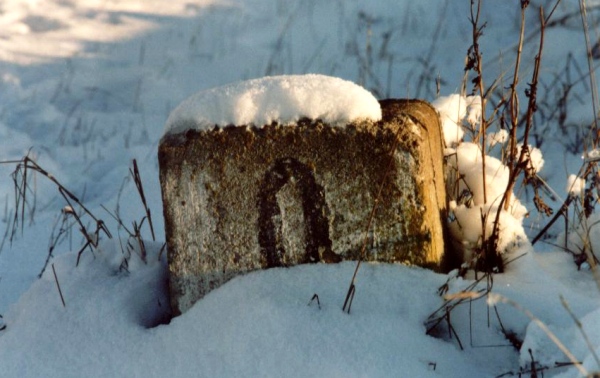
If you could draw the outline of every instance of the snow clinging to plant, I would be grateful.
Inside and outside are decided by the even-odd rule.
[[[584,179],[577,176],[578,175],[571,174],[568,178],[566,188],[567,193],[571,196],[578,197],[583,197],[584,192],[586,183]]]
[[[287,75],[267,77],[234,83],[196,93],[182,103],[172,112],[167,121],[165,134],[181,132],[191,128],[199,130],[231,125],[239,126],[244,125],[262,126],[276,122],[282,124],[291,124],[303,118],[318,119],[333,125],[342,125],[352,122],[366,119],[376,121],[381,120],[381,108],[376,98],[365,89],[349,81],[323,75],[309,74],[305,75]]]
[[[453,220],[449,226],[452,237],[464,253],[464,261],[470,260],[472,251],[481,246],[482,241],[492,236],[493,226],[498,214],[499,229],[497,249],[501,252],[511,251],[517,246],[528,240],[523,228],[522,223],[527,214],[527,210],[514,195],[508,197],[508,206],[499,207],[509,182],[510,170],[501,160],[493,156],[486,156],[484,162],[480,144],[464,141],[464,121],[471,130],[477,130],[481,121],[481,100],[479,96],[463,96],[456,93],[446,97],[441,97],[432,103],[440,114],[446,146],[445,154],[447,158],[449,172],[450,204]],[[536,172],[540,170],[544,163],[540,150],[528,145],[528,168]],[[486,137],[486,144],[491,147],[498,144],[504,144],[509,139],[506,131],[501,130],[495,133],[489,133]],[[517,148],[519,155],[521,146]]]
[[[439,111],[442,125],[445,143],[447,147],[452,147],[456,145],[462,140],[464,133],[461,124],[464,118],[467,117],[467,121],[472,125],[478,124],[481,117],[481,100],[479,96],[470,96],[466,97],[458,94],[452,94],[450,96],[440,97],[431,103]]]

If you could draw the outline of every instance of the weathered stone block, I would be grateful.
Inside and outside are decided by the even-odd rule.
[[[378,122],[365,121],[334,128],[319,121],[302,120],[296,126],[266,125],[260,128],[232,126],[205,131],[192,130],[163,137],[159,149],[160,172],[167,240],[172,304],[175,313],[185,312],[198,299],[236,275],[253,270],[321,261],[328,262],[362,258],[367,261],[393,262],[439,267],[444,250],[443,235],[446,207],[441,130],[437,113],[428,103],[415,100],[383,100],[381,104],[384,119]],[[367,234],[367,224],[378,199],[371,227]],[[368,241],[366,253],[360,256],[365,237]]]

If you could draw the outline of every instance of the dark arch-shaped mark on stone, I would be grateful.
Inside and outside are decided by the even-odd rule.
[[[329,225],[326,211],[327,207],[325,201],[323,187],[316,182],[312,171],[308,166],[293,158],[284,158],[276,161],[271,169],[267,171],[263,179],[258,199],[259,223],[259,242],[262,256],[266,263],[266,267],[272,267],[283,266],[283,257],[286,253],[283,243],[284,238],[282,225],[274,221],[277,216],[281,217],[281,210],[276,197],[277,193],[293,178],[300,194],[305,226],[305,253],[296,263],[318,262],[321,256],[338,257],[332,251],[332,243],[329,236]]]

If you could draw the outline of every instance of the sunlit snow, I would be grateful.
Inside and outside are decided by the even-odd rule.
[[[507,137],[498,120],[485,137],[489,148],[485,169],[486,195],[483,191],[482,151],[473,142],[481,116],[479,96],[471,96],[472,82],[463,90],[465,55],[472,41],[468,1],[398,1],[142,0],[4,0],[0,14],[0,159],[13,162],[28,154],[75,195],[111,230],[112,240],[101,234],[99,247],[76,256],[84,241],[72,216],[63,221],[67,204],[52,181],[28,171],[27,205],[16,213],[12,177],[15,163],[0,165],[0,349],[2,377],[332,377],[471,377],[528,376],[533,362],[548,377],[578,378],[582,374],[573,365],[557,366],[568,360],[544,332],[521,311],[502,301],[489,308],[483,298],[455,307],[438,331],[426,334],[427,319],[448,298],[473,284],[476,275],[439,274],[422,268],[383,264],[362,264],[356,276],[356,290],[350,315],[341,310],[356,263],[306,265],[260,271],[238,277],[213,291],[182,316],[169,320],[166,255],[161,249],[165,239],[158,176],[157,147],[170,114],[186,97],[201,105],[177,110],[167,124],[177,130],[186,116],[200,127],[294,121],[302,116],[334,123],[380,117],[375,98],[421,98],[437,104],[446,133],[446,156],[463,189],[472,193],[451,204],[452,228],[460,247],[468,251],[479,243],[483,232],[482,215],[493,217],[507,182],[507,172],[501,161]],[[534,210],[531,193],[515,188],[508,211],[501,212],[504,240],[514,259],[491,283],[493,292],[513,301],[543,321],[590,373],[600,369],[591,350],[599,351],[600,295],[585,254],[600,249],[600,219],[595,212],[577,227],[567,227],[561,219],[533,249],[528,240],[549,221]],[[547,29],[537,114],[551,117],[537,122],[529,141],[537,174],[559,193],[548,203],[557,212],[567,195],[577,196],[572,205],[582,207],[585,182],[577,176],[582,161],[595,161],[599,150],[583,151],[582,125],[589,125],[594,116],[578,3],[562,1]],[[506,91],[511,81],[521,2],[483,2],[480,18],[486,24],[479,45],[484,54],[485,83]],[[523,94],[530,79],[539,25],[539,4],[548,15],[550,3],[532,0],[526,14],[526,29],[518,93]],[[142,203],[128,171],[136,158],[156,231],[156,242],[152,240]],[[144,259],[137,240],[128,236],[135,221],[147,246]],[[561,302],[561,296],[582,325],[580,330]],[[524,342],[519,351],[509,342],[506,333]],[[596,2],[587,1],[591,17],[597,17]],[[25,223],[13,229],[13,220],[23,215]],[[482,282],[471,290],[479,294],[488,284]],[[498,99],[494,94],[486,108],[489,113]],[[569,112],[555,105],[561,95]],[[83,226],[92,227],[95,220],[85,217]],[[581,329],[588,335],[592,346],[586,345]],[[38,279],[50,252],[49,264]]]
[[[166,133],[174,133],[183,131],[188,128],[201,130],[230,125],[240,126],[245,125],[261,126],[273,123],[290,124],[304,118],[319,120],[332,125],[341,125],[360,120],[378,121],[381,117],[381,110],[377,99],[370,93],[352,82],[323,75],[309,74],[268,77],[235,83],[199,92],[186,100],[173,111],[167,121]]]

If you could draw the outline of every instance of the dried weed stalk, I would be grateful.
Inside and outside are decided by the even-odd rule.
[[[92,252],[98,245],[100,234],[103,234],[110,238],[113,237],[103,221],[95,216],[79,199],[76,195],[69,190],[53,175],[40,166],[28,153],[21,160],[0,162],[0,164],[16,164],[15,169],[11,175],[14,183],[15,196],[14,211],[9,240],[12,243],[19,229],[23,232],[24,224],[27,218],[26,211],[30,220],[33,219],[33,215],[35,210],[35,190],[31,188],[36,182],[36,174],[40,174],[54,184],[66,204],[63,208],[63,213],[72,216],[85,240],[84,244],[79,250],[77,254],[77,265],[83,252],[88,249]],[[93,228],[91,229],[83,223],[85,218],[89,218],[93,223]],[[50,250],[55,245],[51,241]],[[48,253],[51,255],[52,251]]]
[[[509,135],[508,146],[503,159],[509,171],[509,180],[503,195],[499,200],[498,209],[491,220],[489,213],[481,213],[482,230],[486,230],[486,224],[492,223],[492,231],[489,236],[483,231],[481,245],[476,254],[478,258],[476,267],[486,272],[503,272],[504,262],[498,248],[500,233],[500,216],[503,211],[509,211],[515,186],[519,182],[532,188],[534,192],[534,203],[538,211],[548,216],[552,214],[552,210],[544,201],[541,190],[546,184],[538,177],[532,163],[529,139],[534,127],[533,117],[537,109],[537,96],[546,28],[551,17],[561,0],[557,0],[548,17],[544,16],[543,8],[538,9],[540,22],[538,51],[534,61],[533,74],[524,92],[528,100],[525,112],[520,111],[519,90],[521,79],[520,75],[525,37],[525,15],[530,1],[520,1],[520,13],[521,17],[518,41],[512,77],[506,94],[501,93],[488,118],[486,108],[492,96],[498,93],[498,83],[502,82],[502,77],[497,78],[486,90],[484,82],[484,71],[479,40],[483,34],[485,23],[481,24],[480,17],[482,1],[472,0],[470,18],[472,30],[472,44],[467,53],[465,69],[465,80],[468,76],[468,71],[473,73],[471,94],[480,97],[482,109],[479,130],[470,130],[474,133],[473,139],[478,142],[481,151],[483,202],[488,204],[488,194],[486,190],[486,132],[492,123],[499,122],[501,128],[506,129]],[[520,149],[517,144],[523,145]]]
[[[132,163],[132,167],[129,171],[131,176],[136,186],[137,191],[143,205],[145,214],[139,222],[133,221],[131,225],[131,229],[126,226],[120,216],[118,206],[114,213],[102,206],[105,211],[118,223],[120,229],[124,229],[128,236],[124,246],[120,238],[119,239],[121,250],[125,256],[121,265],[121,269],[128,270],[128,261],[132,253],[137,253],[143,262],[147,264],[147,248],[141,233],[144,223],[147,222],[153,241],[155,241],[155,234],[152,219],[151,212],[147,204],[143,185],[136,160],[134,159]],[[162,248],[159,254],[159,259],[162,252]]]

